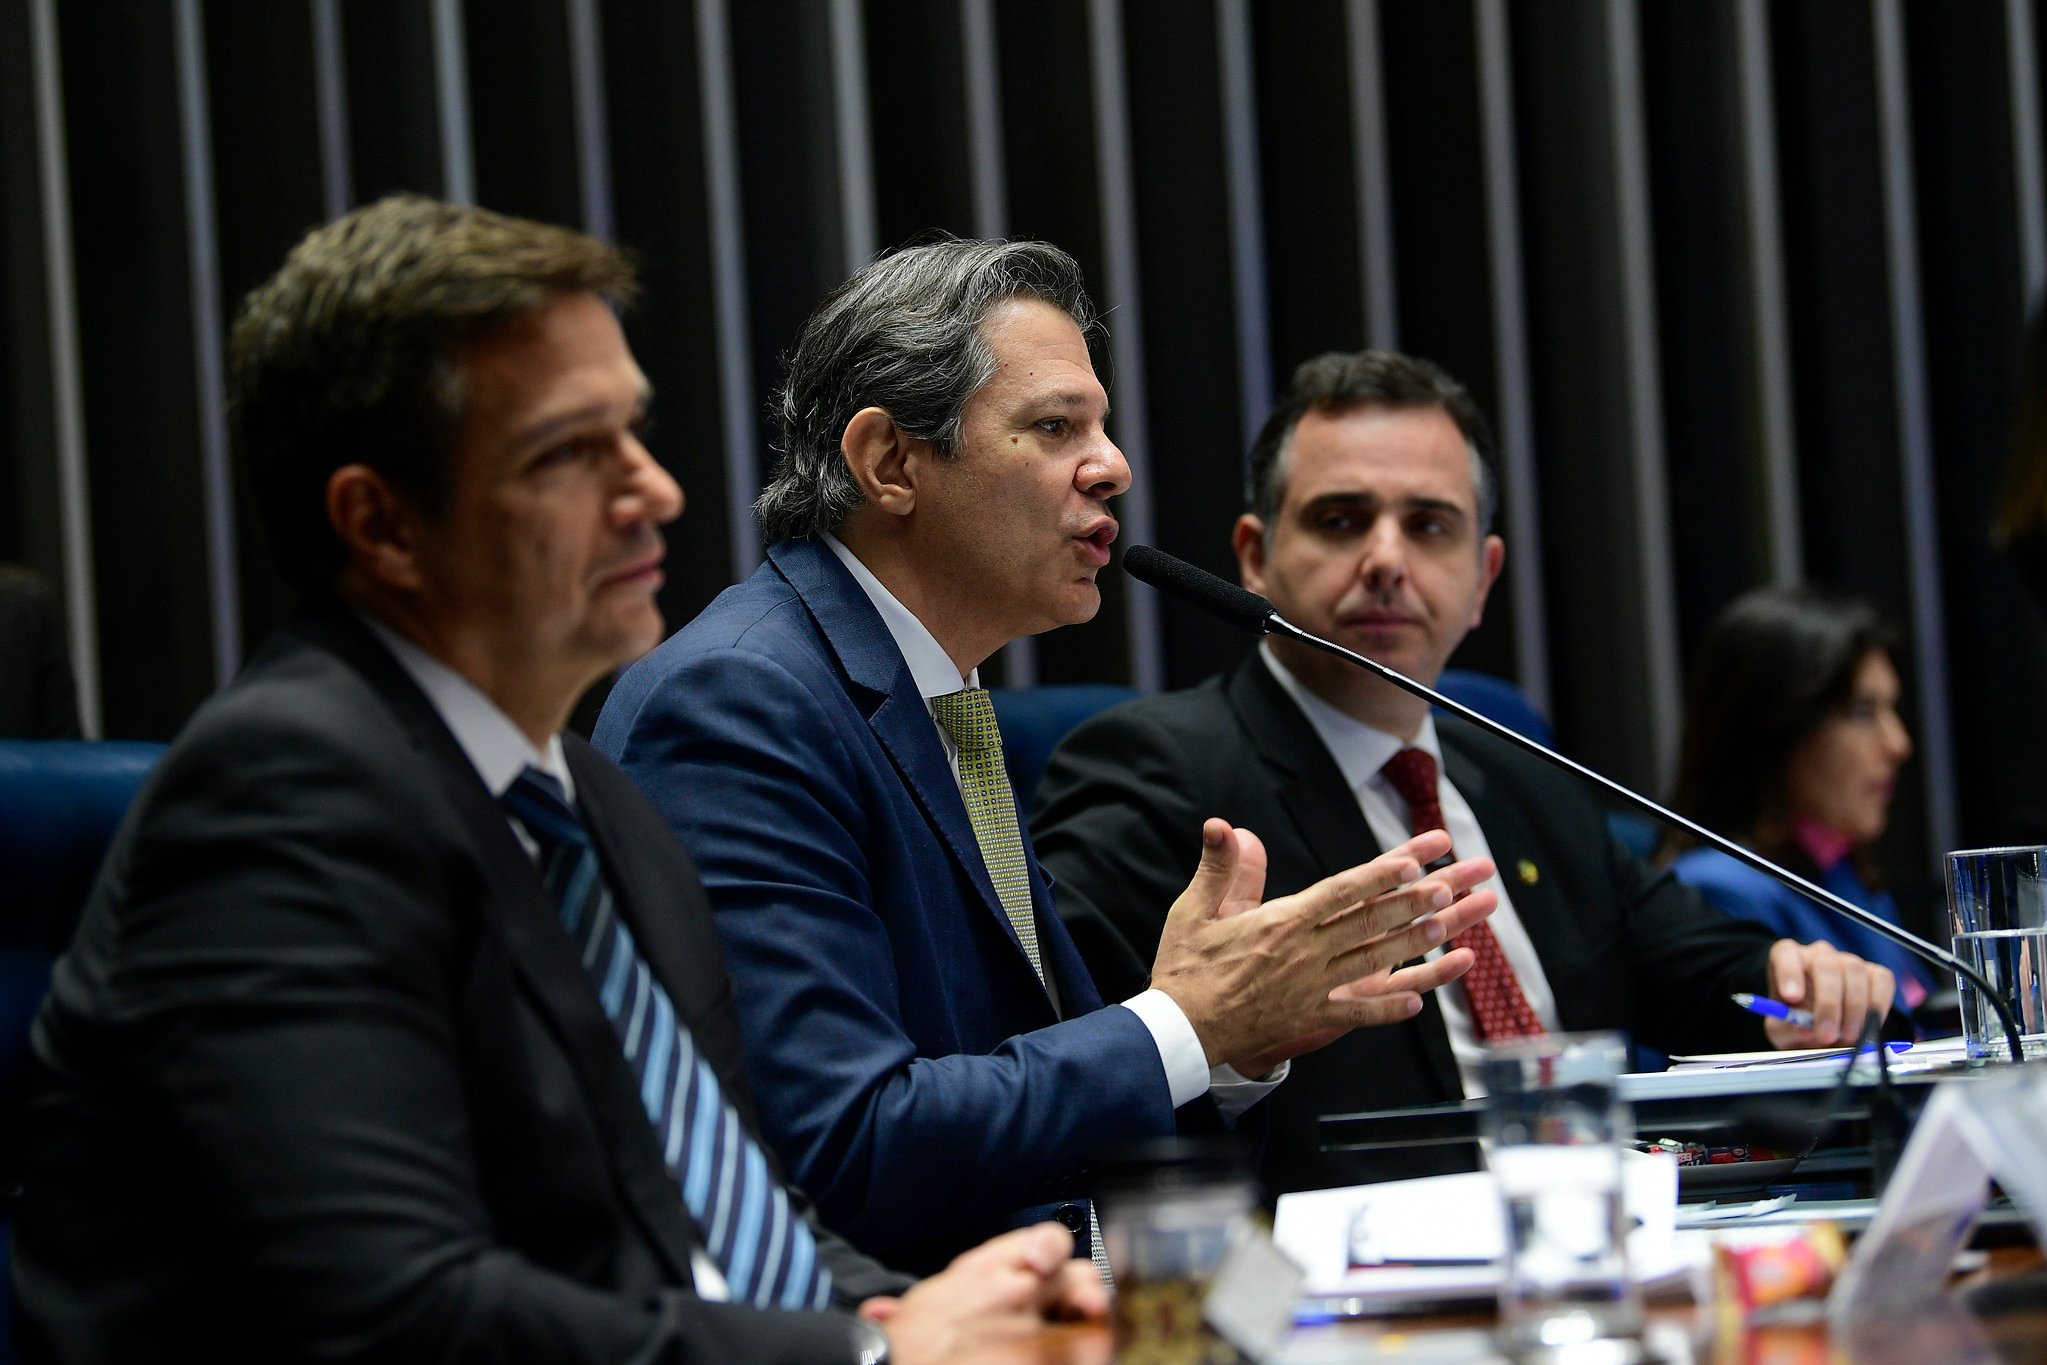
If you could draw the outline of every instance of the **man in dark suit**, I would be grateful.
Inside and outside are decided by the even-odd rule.
[[[1232,673],[1190,690],[1118,706],[1078,728],[1055,753],[1040,788],[1032,828],[1083,956],[1106,992],[1134,983],[1160,932],[1156,898],[1193,851],[1187,830],[1215,815],[1259,834],[1268,855],[1267,890],[1285,892],[1424,828],[1447,828],[1459,856],[1485,855],[1498,869],[1499,910],[1460,941],[1477,959],[1467,976],[1397,1028],[1352,1036],[1295,1063],[1294,1077],[1271,1099],[1265,1173],[1278,1189],[1312,1188],[1415,1172],[1417,1165],[1320,1151],[1320,1115],[1444,1103],[1472,1094],[1481,1041],[1542,1031],[1624,1028],[1653,1047],[1690,1052],[1764,1047],[1766,1028],[1728,1002],[1732,991],[1763,992],[1814,1011],[1814,1032],[1772,1022],[1766,1037],[1784,1047],[1834,1043],[1892,995],[1890,974],[1822,944],[1800,945],[1723,917],[1619,847],[1583,784],[1353,666],[1276,637]],[[1253,447],[1245,512],[1233,532],[1243,582],[1294,623],[1432,685],[1464,634],[1478,624],[1505,547],[1490,531],[1493,503],[1487,426],[1466,391],[1430,364],[1390,353],[1328,354],[1302,365]]]
[[[950,1361],[1053,1310],[1101,1311],[1100,1287],[1069,1269],[1066,1232],[1040,1227],[983,1248],[914,1289],[819,1226],[759,1145],[720,950],[688,855],[622,775],[561,728],[582,690],[659,639],[660,527],[681,511],[681,491],[638,440],[649,392],[612,312],[634,289],[630,267],[613,248],[581,234],[416,198],[392,198],[312,233],[247,304],[233,338],[234,435],[281,569],[310,605],[193,719],[137,799],[36,1027],[32,1160],[14,1267],[31,1352],[61,1362],[234,1360],[877,1361],[894,1341],[897,1361]]]
[[[1436,919],[1410,923],[1485,874],[1469,862],[1393,891],[1445,848],[1438,834],[1265,906],[1242,839],[1219,821],[1189,825],[1186,868],[1152,910],[1165,923],[1149,976],[1105,1007],[1051,906],[1052,891],[1023,835],[977,666],[1012,639],[1093,616],[1116,525],[1105,504],[1128,485],[1129,469],[1104,430],[1108,399],[1088,360],[1089,308],[1074,261],[1045,244],[950,241],[904,251],[866,267],[819,306],[796,344],[780,404],[785,453],[758,506],[769,546],[764,566],[628,672],[610,695],[594,736],[667,815],[699,861],[738,986],[740,1018],[767,1134],[834,1227],[903,1265],[930,1265],[1003,1226],[1053,1214],[1089,1242],[1087,1166],[1122,1142],[1173,1133],[1177,1116],[1212,1125],[1275,1083],[1274,1063],[1343,1029],[1411,1014],[1422,992],[1464,969],[1462,953],[1397,974],[1387,969],[1487,910],[1483,892]]]

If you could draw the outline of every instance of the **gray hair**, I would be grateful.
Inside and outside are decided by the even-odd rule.
[[[1047,243],[949,239],[904,249],[870,263],[824,299],[807,321],[785,363],[786,380],[774,403],[781,439],[777,467],[754,506],[764,538],[770,542],[836,531],[863,500],[840,451],[843,434],[853,415],[868,406],[884,409],[901,432],[932,443],[941,459],[958,454],[964,408],[994,373],[995,359],[980,331],[988,312],[1007,299],[1043,300],[1070,316],[1086,337],[1096,325],[1079,266],[1069,254]]]

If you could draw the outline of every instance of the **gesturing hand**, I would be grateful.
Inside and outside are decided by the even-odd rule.
[[[1491,914],[1496,898],[1473,890],[1494,872],[1487,860],[1467,860],[1423,877],[1421,865],[1448,852],[1449,837],[1440,831],[1421,834],[1369,863],[1346,870],[1291,896],[1261,903],[1265,866],[1264,849],[1254,835],[1214,818],[1204,824],[1201,866],[1167,916],[1151,982],[1181,1005],[1213,1065],[1227,1059],[1247,1074],[1259,1074],[1278,1061],[1325,1044],[1352,1028],[1407,1019],[1420,1008],[1420,992],[1453,980],[1472,965],[1469,951],[1455,950],[1432,962],[1405,969],[1397,967]]]

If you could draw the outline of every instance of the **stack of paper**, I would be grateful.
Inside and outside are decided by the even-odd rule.
[[[1620,1079],[1620,1096],[1631,1101],[1722,1094],[1757,1094],[1786,1091],[1827,1089],[1837,1083],[1851,1055],[1846,1048],[1674,1056],[1670,1071],[1628,1074]],[[1960,1067],[1965,1057],[1961,1039],[1951,1039],[1917,1044],[1887,1043],[1887,1067],[1894,1076]],[[1857,1060],[1858,1078],[1875,1078],[1875,1060],[1871,1053]]]
[[[1500,1284],[1505,1246],[1504,1213],[1496,1184],[1483,1172],[1289,1194],[1279,1199],[1274,1228],[1274,1242],[1304,1269],[1306,1297],[1357,1300],[1359,1307],[1405,1301],[1437,1301],[1491,1296]],[[1650,1283],[1685,1274],[1702,1259],[1702,1244],[1674,1236],[1678,1165],[1669,1155],[1623,1152],[1624,1204],[1635,1225],[1629,1240],[1630,1263],[1637,1282]],[[1353,1244],[1359,1259],[1374,1263],[1353,1265]]]

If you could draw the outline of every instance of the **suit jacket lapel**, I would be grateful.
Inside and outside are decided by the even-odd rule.
[[[1030,971],[1028,959],[992,883],[947,754],[928,707],[884,622],[867,596],[829,547],[814,539],[779,543],[768,549],[770,559],[804,601],[853,686],[866,696],[869,725],[930,824],[1015,949],[1023,970]],[[1042,879],[1033,862],[1033,886]]]
[[[478,782],[471,784],[482,807],[473,812],[479,826],[487,810],[512,847],[486,855],[491,903],[496,909],[514,967],[530,989],[532,1003],[561,1040],[604,1131],[610,1135],[615,1168],[628,1209],[652,1244],[661,1250],[681,1283],[691,1284],[690,1247],[696,1240],[684,1213],[679,1188],[666,1166],[617,1033],[604,1014],[588,976],[561,927],[558,911],[496,804]],[[656,978],[674,997],[675,963],[660,961],[663,935],[646,933],[647,916],[634,917],[628,900],[614,889],[615,910],[625,917]],[[616,889],[619,863],[596,836],[608,880]],[[601,830],[601,820],[592,816],[590,825]]]
[[[1338,765],[1315,729],[1256,653],[1241,665],[1229,685],[1230,700],[1239,713],[1280,800],[1292,818],[1323,877],[1383,853]]]
[[[673,907],[679,892],[647,878],[645,860],[635,858],[615,840],[619,824],[608,802],[604,785],[589,776],[592,767],[605,761],[580,743],[563,746],[577,788],[577,801],[599,853],[614,900],[615,911],[626,921],[640,954],[685,1023],[696,1017],[702,993],[701,973],[685,957],[671,924]],[[709,983],[714,995],[720,983]]]
[[[431,705],[387,651],[352,618],[327,618],[311,632],[352,664],[384,696],[414,744],[430,762],[438,784],[475,846],[487,887],[480,903],[496,924],[509,959],[528,988],[530,1003],[553,1029],[609,1139],[624,1203],[680,1284],[691,1284],[690,1248],[694,1241],[675,1181],[668,1172],[619,1041],[560,922],[558,912],[501,807]],[[671,971],[654,968],[666,987],[678,979]]]
[[[1318,876],[1329,876],[1385,852],[1373,834],[1354,793],[1320,735],[1255,651],[1239,668],[1229,686],[1230,697],[1267,769],[1274,786],[1312,855]],[[1422,995],[1423,1010],[1408,1026],[1427,1066],[1446,1098],[1461,1098],[1463,1090],[1435,991]]]
[[[1556,869],[1543,867],[1547,857],[1521,811],[1497,790],[1471,756],[1468,725],[1439,716],[1438,729],[1444,752],[1446,773],[1465,798],[1480,823],[1503,885],[1512,897],[1514,912],[1538,952],[1556,1002],[1560,1022],[1571,1028],[1569,1011],[1583,991],[1572,978],[1574,964],[1590,964],[1598,956],[1563,896]],[[1604,849],[1594,849],[1590,855],[1603,858]]]

